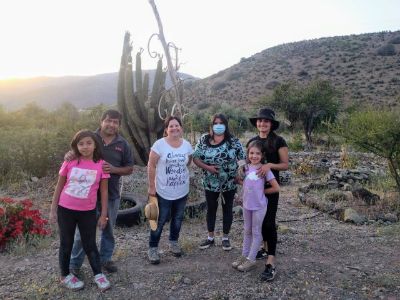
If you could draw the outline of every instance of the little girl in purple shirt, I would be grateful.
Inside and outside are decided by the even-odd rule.
[[[249,144],[247,151],[247,156],[248,164],[244,166],[243,195],[243,205],[244,231],[242,255],[232,263],[232,266],[238,270],[244,272],[248,271],[256,267],[256,255],[262,241],[262,237],[261,228],[263,220],[267,210],[267,199],[265,194],[275,193],[279,191],[279,185],[272,172],[268,171],[265,178],[260,178],[256,175],[257,171],[262,165],[262,144],[258,141],[254,141]],[[270,187],[266,189],[263,188],[266,181],[270,183]]]

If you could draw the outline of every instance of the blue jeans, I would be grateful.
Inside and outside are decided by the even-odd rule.
[[[115,241],[113,233],[113,229],[115,225],[118,211],[120,203],[120,198],[116,198],[118,199],[108,201],[108,217],[109,219],[105,228],[101,231],[100,252],[100,260],[102,264],[108,261],[110,261],[115,247]],[[79,230],[76,229],[75,233],[73,249],[72,250],[70,262],[70,268],[80,268],[82,265],[85,257],[85,253],[83,249]]]
[[[159,216],[157,225],[157,229],[155,231],[151,230],[150,231],[149,247],[158,247],[160,239],[164,224],[168,221],[169,216],[171,216],[170,223],[170,228],[169,241],[178,241],[181,227],[184,216],[184,211],[187,199],[187,195],[179,199],[173,200],[167,200],[163,198],[157,194],[159,210]]]

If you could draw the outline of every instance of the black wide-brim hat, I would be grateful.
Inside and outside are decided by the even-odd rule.
[[[257,127],[257,120],[259,119],[263,119],[270,120],[272,124],[271,131],[273,131],[279,128],[279,124],[281,124],[275,118],[275,112],[272,110],[268,108],[262,108],[258,110],[258,115],[249,119],[251,123],[254,127]]]

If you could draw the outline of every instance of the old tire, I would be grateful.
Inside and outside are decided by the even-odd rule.
[[[196,218],[202,216],[207,207],[207,203],[204,198],[202,200],[192,203],[188,203],[185,208],[185,216],[189,217],[190,218]]]
[[[142,195],[133,193],[122,193],[121,198],[121,202],[129,202],[132,206],[131,208],[118,210],[117,218],[116,221],[116,225],[122,227],[131,227],[136,224],[137,225],[142,223],[144,218],[144,212],[143,214],[144,207],[147,201],[146,197]]]

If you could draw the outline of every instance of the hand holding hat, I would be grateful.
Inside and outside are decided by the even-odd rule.
[[[145,216],[149,221],[149,225],[150,223],[151,230],[155,231],[157,228],[158,218],[159,214],[159,210],[157,197],[153,195],[149,195],[148,199],[148,203],[145,207]]]

